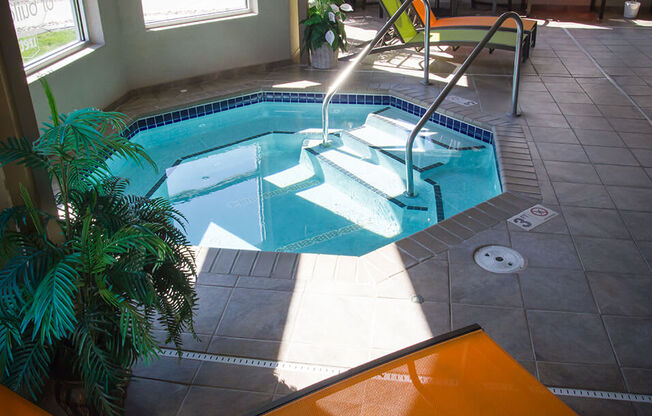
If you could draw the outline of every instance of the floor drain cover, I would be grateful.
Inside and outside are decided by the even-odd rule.
[[[514,250],[505,246],[493,245],[489,245],[478,248],[474,254],[474,259],[477,264],[485,270],[495,273],[512,273],[521,270],[525,267],[525,260],[521,254]]]

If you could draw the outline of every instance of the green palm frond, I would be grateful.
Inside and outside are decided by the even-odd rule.
[[[111,416],[120,414],[122,410],[118,404],[120,395],[123,391],[129,374],[122,363],[116,359],[116,351],[106,350],[95,341],[112,332],[113,323],[108,321],[99,314],[89,315],[85,321],[80,322],[72,338],[73,346],[78,357],[74,362],[74,369],[80,376],[89,400],[100,410],[103,415]]]
[[[20,164],[24,164],[30,168],[48,170],[49,164],[48,159],[34,151],[31,142],[24,138],[8,138],[6,141],[0,142],[0,167],[12,162]]]
[[[53,94],[48,82],[46,78],[42,76],[39,80],[45,93],[48,103],[50,110],[51,118],[55,126],[58,125],[58,116],[59,114],[57,108],[56,101]]]
[[[39,278],[45,270],[49,268],[50,257],[46,251],[29,246],[24,246],[17,250],[0,271],[0,293],[3,297],[4,301],[2,304],[4,309],[8,308],[10,304],[21,304],[26,301],[25,296],[33,296]]]
[[[142,161],[149,163],[156,170],[156,164],[150,157],[145,150],[143,146],[117,134],[114,134],[104,139],[104,143],[109,151],[106,157],[110,157],[116,155],[129,160],[134,161],[140,166],[142,166]]]
[[[12,351],[17,349],[22,343],[19,326],[20,324],[19,319],[10,311],[4,310],[6,311],[0,311],[0,369],[6,369],[13,360],[13,355]],[[2,380],[7,374],[0,373],[0,380]]]
[[[27,220],[28,216],[27,211],[24,206],[17,206],[4,209],[0,214],[0,239],[2,239],[6,233],[14,233],[20,225],[25,224]]]
[[[150,229],[154,225],[148,224],[142,225],[131,225],[125,226],[115,232],[106,243],[103,248],[102,254],[114,257],[124,254],[128,254],[131,250],[144,250],[150,254],[155,256],[160,260],[169,249]]]
[[[49,270],[36,289],[32,305],[26,312],[21,326],[23,331],[31,323],[34,327],[34,333],[38,333],[41,343],[51,343],[53,339],[61,339],[70,334],[74,328],[76,321],[74,306],[74,298],[78,291],[78,284],[80,276],[76,268],[79,264],[79,255],[75,253],[63,258]]]
[[[51,360],[51,349],[48,345],[44,345],[37,341],[23,339],[22,343],[15,345],[12,351],[13,359],[9,361],[7,368],[2,381],[7,386],[16,391],[28,393],[32,398],[36,398],[41,391],[43,385],[48,371]]]

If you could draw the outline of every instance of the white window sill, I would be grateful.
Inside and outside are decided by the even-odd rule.
[[[61,54],[56,55],[42,62],[37,66],[33,67],[26,71],[28,84],[35,82],[41,78],[50,74],[70,64],[83,58],[104,45],[100,44],[94,44],[87,42],[75,46],[69,50],[60,52]]]
[[[149,23],[145,25],[147,31],[159,31],[171,29],[175,29],[190,26],[212,23],[216,22],[257,16],[258,14],[257,10],[252,10],[248,11],[242,11],[232,14],[227,14],[211,15],[199,18],[195,17],[191,17],[183,19],[155,22]]]

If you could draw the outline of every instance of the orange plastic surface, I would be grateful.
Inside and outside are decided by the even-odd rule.
[[[51,416],[51,415],[6,387],[0,384],[0,416]]]
[[[447,416],[477,415],[488,416],[526,416],[548,415],[563,416],[576,414],[542,385],[480,329],[467,334],[423,349],[330,385],[265,413],[265,415],[284,416],[328,415],[333,416],[407,416],[418,415]]]
[[[466,26],[479,27],[486,27],[487,29],[493,25],[496,21],[498,17],[488,16],[471,16],[449,17],[436,19],[431,10],[431,28],[454,27],[460,27],[462,28]],[[412,3],[422,22],[425,22],[425,8],[421,0],[416,0]],[[537,23],[535,20],[527,19],[522,19],[524,30],[529,32],[533,30]],[[503,28],[516,29],[516,24],[514,20],[508,19],[500,26]]]

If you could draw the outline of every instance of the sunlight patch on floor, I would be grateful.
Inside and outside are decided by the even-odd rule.
[[[272,88],[287,89],[294,89],[298,88],[303,89],[307,88],[321,85],[321,83],[316,82],[307,80],[303,80],[301,81],[297,81],[279,84],[273,85]]]
[[[546,21],[540,20],[539,22],[546,27],[555,28],[578,29],[584,29],[607,30],[613,30],[613,28],[601,26],[582,23],[574,22],[570,22],[554,21],[550,20]]]
[[[355,41],[367,42],[373,39],[378,31],[371,29],[363,29],[355,26],[347,25],[346,28],[347,39],[350,41],[354,40]]]

